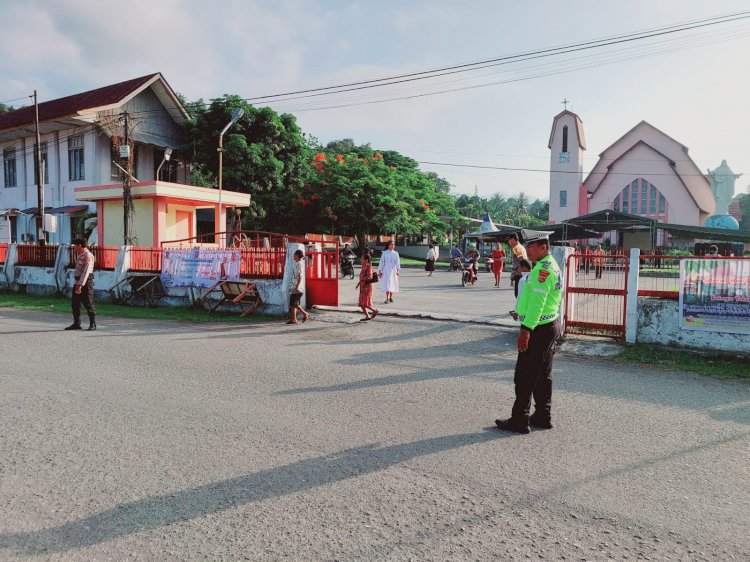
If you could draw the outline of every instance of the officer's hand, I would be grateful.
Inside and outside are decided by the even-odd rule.
[[[530,332],[528,330],[522,329],[520,332],[518,339],[518,352],[526,352],[528,348],[530,336]]]
[[[74,288],[74,293],[76,294],[80,294],[81,292],[81,285],[75,285]]]

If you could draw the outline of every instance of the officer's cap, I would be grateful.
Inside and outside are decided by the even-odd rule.
[[[538,243],[544,243],[549,245],[549,232],[543,231],[524,231],[524,240],[526,245]]]

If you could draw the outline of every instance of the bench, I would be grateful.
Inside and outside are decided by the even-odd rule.
[[[163,285],[159,274],[153,273],[130,273],[126,275],[127,276],[108,290],[112,301],[126,304],[137,297],[143,297],[146,303],[149,308],[155,306],[160,299],[166,296],[166,290]],[[128,283],[130,289],[130,293],[120,299],[117,299],[115,289],[121,285]]]
[[[221,297],[218,302],[211,307],[208,312],[210,314],[220,306],[228,301],[238,305],[241,310],[240,317],[245,317],[253,313],[262,302],[260,294],[255,283],[236,281],[220,281],[215,284],[201,297],[201,301],[206,299],[210,294],[220,291]]]

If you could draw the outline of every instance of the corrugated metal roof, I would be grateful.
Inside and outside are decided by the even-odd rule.
[[[153,79],[158,73],[149,75],[77,94],[45,102],[39,103],[39,118],[40,122],[52,120],[87,110],[109,105],[116,104]],[[0,130],[10,129],[34,123],[34,105],[0,114]]]

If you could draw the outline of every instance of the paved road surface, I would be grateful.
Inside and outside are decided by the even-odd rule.
[[[320,313],[305,325],[198,325],[102,318],[98,332],[63,332],[68,316],[0,309],[0,515],[0,560],[492,560],[563,559],[742,560],[750,552],[748,470],[750,463],[750,386],[680,373],[641,371],[561,353],[555,370],[554,429],[520,436],[492,429],[493,419],[509,412],[513,396],[514,332],[490,326],[390,318],[360,324],[352,314]]]

